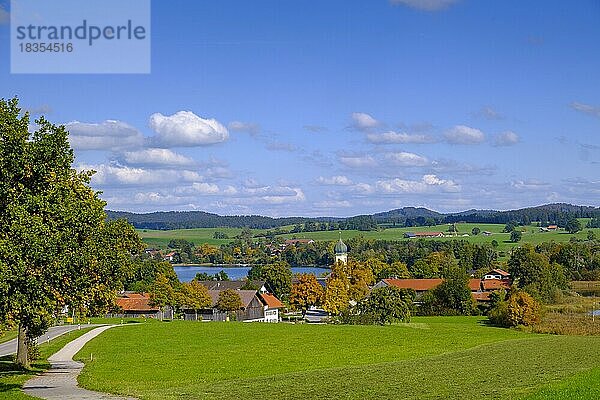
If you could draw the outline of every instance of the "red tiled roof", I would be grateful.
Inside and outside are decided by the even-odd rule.
[[[479,279],[474,278],[469,280],[469,287],[471,291],[475,292],[480,290],[481,280]]]
[[[487,279],[489,280],[483,280],[483,290],[486,291],[492,291],[502,289],[510,289],[510,285],[509,282],[502,280],[491,280]]]
[[[132,294],[126,294],[127,297],[120,297],[116,299],[116,305],[125,311],[157,311],[160,309],[158,307],[154,307],[150,305],[150,299],[149,295],[145,294],[134,293]]]
[[[407,289],[413,289],[416,291],[424,291],[429,290],[441,284],[443,280],[438,278],[432,279],[397,279],[391,278],[382,280],[388,285],[393,286],[400,288]]]
[[[260,296],[263,301],[264,304],[269,308],[283,308],[284,306],[282,302],[276,297],[272,294],[266,293],[264,293],[260,295]]]

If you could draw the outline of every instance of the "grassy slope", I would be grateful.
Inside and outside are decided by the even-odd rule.
[[[559,380],[600,365],[600,361],[595,354],[600,347],[600,337],[563,337],[535,335],[484,326],[479,318],[417,318],[408,326],[357,326],[218,323],[186,323],[152,324],[107,332],[87,345],[76,357],[87,361],[92,351],[95,360],[87,364],[79,382],[91,389],[139,396],[145,399],[164,399],[181,397],[234,399],[263,397],[266,389],[272,398],[432,398],[436,397],[479,398],[484,396],[513,397],[533,392],[547,383]],[[132,374],[122,374],[122,365],[129,365]]]
[[[19,370],[15,369],[12,360],[12,356],[0,358],[0,400],[9,399],[13,400],[30,399],[35,399],[35,398],[24,394],[21,389],[23,384],[34,375],[49,368],[50,366],[46,359],[63,347],[72,340],[84,334],[92,328],[89,328],[67,333],[48,343],[40,345],[40,359],[32,364],[32,370],[28,371]]]
[[[1,343],[14,339],[17,335],[17,331],[13,329],[13,330],[6,331],[1,334],[0,337],[0,343]]]
[[[192,242],[197,245],[204,243],[218,245],[232,241],[229,239],[213,239],[212,237],[215,231],[222,231],[233,237],[241,232],[241,229],[229,228],[200,228],[198,229],[189,229],[164,231],[142,230],[138,231],[146,244],[165,248],[170,239],[184,239]],[[494,233],[489,236],[480,235],[466,237],[458,236],[457,239],[464,239],[474,243],[490,243],[495,239],[499,244],[498,250],[507,250],[516,245],[509,242],[510,235],[502,232],[504,225],[498,224],[473,224],[467,223],[456,225],[461,235],[465,233],[471,235],[472,227],[478,227],[483,231],[488,231]],[[344,239],[361,236],[369,239],[392,240],[406,240],[403,236],[405,232],[429,231],[440,231],[446,233],[449,225],[439,225],[433,227],[389,228],[379,231],[361,231],[351,230],[341,232]],[[546,241],[567,242],[573,237],[580,239],[586,239],[588,229],[584,229],[576,234],[571,235],[563,231],[553,232],[539,232],[539,228],[534,226],[523,227],[525,229],[521,243],[531,243],[536,244]],[[280,235],[285,238],[295,237],[300,238],[308,238],[319,241],[331,241],[339,239],[339,233],[335,231],[322,231],[318,232],[308,232]],[[598,238],[600,235],[600,228],[592,229]],[[455,238],[436,238],[428,240],[452,240]],[[263,233],[263,230],[254,230],[255,233]]]

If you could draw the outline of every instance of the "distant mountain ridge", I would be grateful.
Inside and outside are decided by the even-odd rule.
[[[138,229],[154,229],[161,230],[203,228],[241,228],[246,227],[258,229],[270,229],[288,225],[296,225],[308,222],[339,222],[341,227],[352,229],[356,221],[360,220],[361,224],[369,225],[367,219],[371,221],[371,226],[378,224],[389,224],[397,226],[417,226],[444,223],[462,222],[483,223],[506,223],[512,221],[522,224],[528,224],[532,221],[539,221],[559,224],[570,217],[585,218],[600,217],[600,207],[574,205],[563,203],[554,203],[545,205],[505,211],[485,210],[470,210],[454,213],[441,213],[420,207],[405,207],[379,213],[344,218],[328,217],[286,217],[278,218],[256,215],[242,215],[226,216],[200,211],[177,211],[142,213],[141,214],[121,211],[107,211],[108,219],[125,218]]]

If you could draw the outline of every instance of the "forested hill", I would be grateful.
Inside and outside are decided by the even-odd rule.
[[[141,214],[117,211],[107,211],[109,219],[125,218],[138,229],[155,229],[162,230],[196,228],[245,227],[260,229],[267,229],[290,225],[314,225],[319,228],[314,230],[331,229],[349,229],[368,230],[377,229],[377,225],[410,226],[434,225],[441,223],[463,222],[484,223],[499,223],[504,224],[511,222],[524,225],[534,221],[545,223],[562,225],[571,217],[584,218],[600,217],[600,207],[581,206],[559,203],[507,211],[481,210],[470,210],[458,213],[441,213],[424,208],[406,207],[372,215],[363,215],[346,218],[324,217],[315,218],[299,217],[275,218],[257,215],[243,216],[225,216],[199,211],[181,211],[157,212]]]
[[[161,230],[203,228],[234,227],[246,227],[258,229],[265,229],[278,227],[288,225],[300,224],[312,219],[304,217],[295,217],[275,218],[257,215],[241,216],[222,216],[215,214],[198,211],[182,211],[156,212],[140,214],[127,212],[115,211],[106,211],[109,219],[125,218],[138,229],[154,229]]]

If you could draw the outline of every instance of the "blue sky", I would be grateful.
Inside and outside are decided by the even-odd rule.
[[[423,206],[442,211],[459,211],[472,208],[507,209],[557,201],[600,206],[600,2],[435,0],[241,1],[152,1],[152,73],[145,75],[10,75],[8,5],[0,0],[0,98],[20,97],[23,108],[69,127],[78,168],[98,171],[92,182],[112,209],[135,211],[198,210],[227,214],[342,216],[382,211],[405,206]]]

